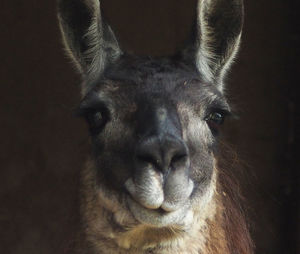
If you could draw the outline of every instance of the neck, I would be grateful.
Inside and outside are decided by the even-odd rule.
[[[151,254],[226,254],[230,253],[227,247],[227,243],[225,235],[223,216],[223,207],[215,198],[209,208],[212,214],[208,220],[200,216],[194,217],[194,221],[189,229],[184,229],[177,227],[172,227],[156,228],[144,225],[137,225],[134,223],[124,228],[119,222],[117,217],[110,212],[102,208],[101,213],[101,222],[97,223],[93,222],[89,225],[95,225],[92,227],[87,227],[86,234],[87,239],[90,245],[94,246],[92,253],[99,254]]]
[[[204,210],[194,211],[194,216],[193,221],[189,227],[167,227],[157,228],[141,224],[135,220],[127,210],[123,209],[125,201],[114,193],[108,192],[103,189],[96,193],[93,184],[91,184],[92,179],[96,179],[91,174],[92,170],[87,170],[84,174],[84,178],[83,182],[87,183],[83,189],[83,196],[82,211],[84,226],[84,237],[87,243],[78,253],[109,254],[229,254],[234,253],[245,254],[249,254],[253,253],[251,249],[251,242],[244,219],[240,211],[229,196],[233,193],[228,192],[221,185],[217,186],[210,204]]]

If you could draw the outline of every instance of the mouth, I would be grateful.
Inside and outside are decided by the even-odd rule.
[[[190,197],[193,191],[194,187],[193,181],[189,179],[183,184],[176,183],[175,185],[163,185],[161,179],[157,177],[148,177],[147,182],[143,182],[143,184],[137,183],[131,178],[128,179],[125,184],[125,188],[127,191],[127,202],[129,209],[132,214],[140,223],[156,227],[174,226],[179,227],[189,224],[193,219],[193,214],[191,210],[191,204]]]
[[[191,224],[193,220],[193,211],[192,213],[190,202],[187,202],[178,209],[173,211],[166,211],[162,208],[154,209],[150,209],[143,206],[137,202],[129,195],[127,197],[127,203],[131,213],[132,213],[136,220],[138,220],[140,223],[154,227],[163,227],[170,226],[183,227],[187,226]]]

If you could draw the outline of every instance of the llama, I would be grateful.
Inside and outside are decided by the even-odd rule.
[[[59,0],[58,5],[58,17],[65,47],[82,76],[82,99],[77,112],[88,122],[92,148],[91,158],[82,172],[81,208],[83,240],[78,253],[111,254],[177,254],[253,254],[251,241],[243,215],[236,203],[234,185],[222,165],[222,150],[219,133],[225,118],[231,114],[231,110],[224,95],[224,78],[239,48],[243,19],[243,0],[199,0],[197,8],[197,20],[190,43],[175,56],[155,58],[134,56],[122,51],[112,30],[102,17],[99,0]]]

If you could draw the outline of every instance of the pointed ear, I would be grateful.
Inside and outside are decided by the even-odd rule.
[[[101,13],[99,0],[58,0],[58,17],[65,47],[81,73],[87,82],[93,82],[102,74],[108,64],[114,62],[122,54],[114,34],[110,28],[104,21]]]
[[[194,29],[193,40],[190,46],[184,50],[184,57],[189,61],[193,61],[205,82],[215,82],[221,91],[223,87],[223,79],[233,60],[237,52],[239,47],[243,23],[244,10],[243,7],[243,0],[198,0],[196,29]]]

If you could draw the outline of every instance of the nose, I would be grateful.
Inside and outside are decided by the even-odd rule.
[[[188,150],[185,144],[180,138],[170,134],[166,134],[162,136],[154,135],[144,138],[137,145],[135,157],[139,163],[148,164],[157,170],[160,170],[164,175],[171,169],[175,169],[179,167],[185,166],[188,162]]]

